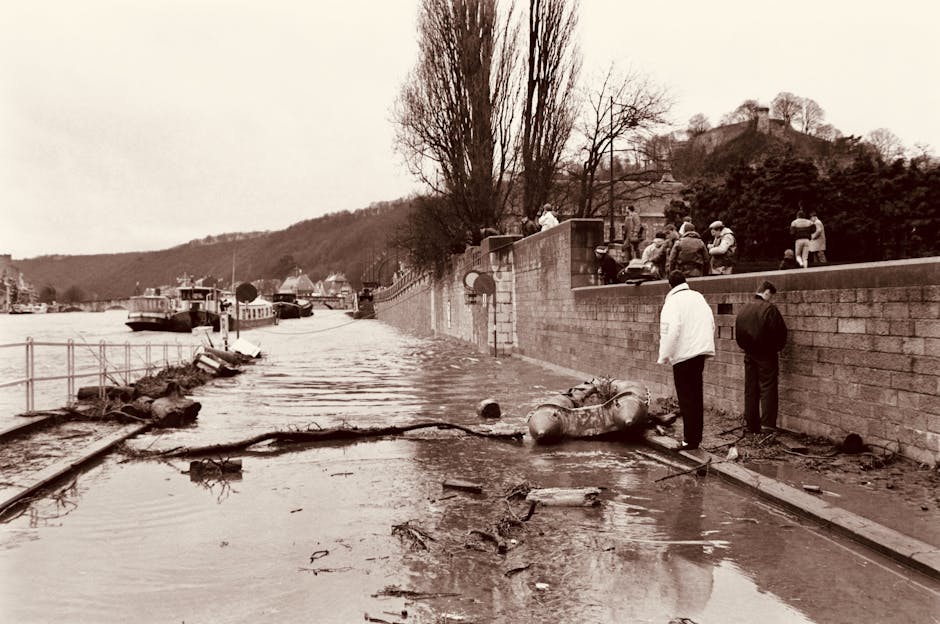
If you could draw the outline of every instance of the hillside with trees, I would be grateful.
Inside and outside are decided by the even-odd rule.
[[[386,281],[396,267],[396,252],[391,246],[397,230],[405,221],[411,209],[412,199],[378,203],[354,212],[345,211],[303,221],[279,231],[214,235],[171,248],[157,251],[73,256],[53,255],[15,261],[15,265],[46,298],[66,302],[124,298],[134,294],[137,289],[177,284],[175,279],[185,274],[205,279],[207,284],[230,285],[234,266],[236,282],[262,279],[283,279],[297,266],[315,282],[337,272],[344,273],[354,287],[359,287],[362,281],[373,277]]]

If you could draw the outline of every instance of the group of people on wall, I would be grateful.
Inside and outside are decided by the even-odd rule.
[[[627,211],[623,228],[624,241],[622,255],[626,262],[638,263],[649,278],[664,279],[674,271],[680,272],[687,278],[708,275],[733,274],[738,258],[737,242],[733,230],[720,220],[713,221],[708,228],[710,238],[707,242],[697,231],[690,216],[686,216],[678,228],[671,222],[655,233],[651,242],[639,251],[645,228],[631,205]],[[794,248],[785,250],[783,259],[777,267],[781,270],[805,268],[826,263],[826,239],[824,225],[815,212],[811,211],[808,218],[801,208],[791,224],[790,233],[794,240]],[[616,260],[610,257],[609,245],[595,247],[599,275],[603,284],[619,283],[618,272],[622,277],[623,267],[615,270]]]

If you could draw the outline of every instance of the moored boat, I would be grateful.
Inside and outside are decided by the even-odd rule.
[[[170,331],[189,332],[195,327],[208,326],[212,327],[215,332],[219,330],[221,307],[221,291],[217,288],[202,285],[202,279],[194,282],[187,278],[182,278],[181,285],[177,288],[178,298],[178,309],[172,316],[173,323]]]
[[[638,434],[646,429],[649,420],[648,411],[650,399],[648,389],[640,383],[618,380],[595,380],[575,387],[550,399],[529,412],[527,419],[530,435],[536,443],[549,443],[571,438],[583,438],[607,435],[624,435]]]
[[[178,321],[174,320],[174,316],[177,311],[174,300],[164,294],[155,294],[134,295],[130,300],[130,309],[128,313],[128,319],[125,324],[133,331],[189,331],[183,326],[177,327]]]
[[[232,304],[228,305],[229,319],[229,329],[234,330],[243,330],[275,324],[278,318],[272,303],[259,296],[247,303]]]
[[[351,315],[356,319],[372,319],[376,318],[376,314],[374,306],[374,296],[370,288],[365,287],[356,294],[355,307]]]
[[[288,319],[308,317],[313,315],[313,303],[297,296],[296,293],[289,291],[280,291],[274,295],[273,305],[278,318],[283,319]]]
[[[42,314],[48,312],[48,307],[46,303],[36,303],[18,304],[20,303],[11,305],[9,313],[12,314]]]

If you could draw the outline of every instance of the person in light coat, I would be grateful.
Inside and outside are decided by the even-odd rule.
[[[541,227],[541,231],[544,231],[558,225],[559,221],[552,211],[552,206],[550,203],[546,203],[539,212],[538,222]]]
[[[710,226],[710,231],[714,240],[708,246],[712,274],[732,274],[736,261],[736,242],[732,230],[724,225],[722,221],[715,221]]]
[[[809,255],[813,264],[826,264],[827,261],[825,253],[826,249],[826,238],[824,225],[818,217],[815,211],[810,211],[810,221],[814,222],[815,228],[810,238],[809,247]]]
[[[705,359],[715,355],[715,321],[711,307],[700,293],[690,289],[683,274],[678,271],[674,271],[667,277],[672,288],[667,295],[660,314],[660,339],[658,363],[672,366],[674,382],[678,399],[680,412],[683,422],[683,449],[697,449],[701,443],[703,430],[703,374]]]

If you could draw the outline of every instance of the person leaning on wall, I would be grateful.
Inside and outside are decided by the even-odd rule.
[[[778,414],[778,379],[779,369],[778,354],[786,345],[788,331],[785,321],[772,300],[777,291],[775,285],[765,280],[759,287],[752,301],[742,307],[735,320],[735,341],[744,352],[745,380],[745,403],[744,416],[747,430],[752,433],[761,433],[762,427],[772,430],[776,429]]]

